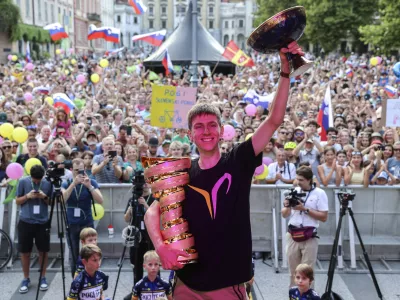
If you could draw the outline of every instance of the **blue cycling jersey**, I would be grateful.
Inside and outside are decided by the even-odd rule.
[[[300,292],[297,286],[295,287],[290,288],[289,293],[289,300],[321,300],[321,299],[317,293],[312,289],[310,289],[302,295],[300,295]]]
[[[158,276],[156,278],[153,282],[149,280],[147,276],[146,276],[141,280],[133,287],[132,294],[132,300],[154,300],[160,297],[164,297],[168,296],[172,293],[170,284]]]
[[[100,271],[96,271],[93,277],[92,277],[84,270],[74,279],[71,285],[70,292],[66,300],[97,300],[101,299],[101,296],[104,290],[108,289],[108,276],[104,274],[104,273]]]
[[[74,276],[75,279],[85,268],[83,264],[80,256],[78,256],[76,263],[76,268]]]

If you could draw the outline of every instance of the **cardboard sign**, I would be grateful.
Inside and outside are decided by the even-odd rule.
[[[192,106],[196,103],[196,97],[197,89],[188,87],[188,88],[169,86],[161,86],[153,85],[152,90],[151,113],[151,125],[156,127],[171,128],[188,128],[187,117],[188,112]]]
[[[381,124],[385,124],[386,127],[400,127],[400,99],[389,99],[387,100],[382,102],[382,109]]]

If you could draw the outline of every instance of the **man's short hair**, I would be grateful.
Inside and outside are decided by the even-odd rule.
[[[114,109],[112,112],[112,114],[113,120],[117,114],[122,114],[123,113],[121,109]]]
[[[93,228],[89,227],[85,227],[87,228],[82,229],[80,233],[80,239],[81,241],[85,241],[88,237],[91,237],[98,236],[98,235],[97,231]]]
[[[309,122],[308,120],[307,127],[311,125],[313,125],[318,128],[318,123],[314,120],[310,120]]]
[[[219,109],[212,105],[207,103],[200,103],[195,105],[189,110],[188,115],[188,123],[189,129],[192,129],[192,123],[194,118],[198,116],[205,115],[212,115],[216,116],[218,124],[221,126],[221,114],[219,110]]]
[[[146,263],[148,261],[153,259],[156,260],[160,261],[160,259],[157,253],[155,252],[157,251],[152,250],[151,251],[147,251],[144,255],[144,263]]]
[[[101,249],[97,246],[92,244],[88,244],[83,246],[80,252],[80,254],[82,261],[84,258],[87,262],[90,258],[90,257],[94,255],[95,254],[99,254],[100,258],[102,257],[102,253]]]
[[[84,162],[82,158],[76,158],[72,160],[72,165],[77,165],[84,164]]]
[[[45,168],[41,165],[35,165],[31,167],[30,174],[32,178],[38,179],[42,179],[44,177],[45,173]]]
[[[338,134],[338,130],[337,129],[333,127],[329,127],[327,130],[327,134],[330,132],[335,132],[336,136]]]
[[[296,174],[303,177],[307,180],[312,180],[313,178],[313,174],[312,169],[308,167],[303,166],[299,168],[298,168],[296,172]]]
[[[38,144],[38,140],[37,142],[36,138],[29,138],[27,142],[27,144],[30,143],[34,143]]]

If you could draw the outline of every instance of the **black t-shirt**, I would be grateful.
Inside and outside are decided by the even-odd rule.
[[[186,194],[183,209],[183,216],[189,221],[189,230],[194,236],[196,248],[199,254],[198,263],[189,264],[177,272],[177,276],[190,288],[200,291],[209,291],[223,288],[247,282],[252,278],[252,247],[249,197],[252,177],[256,167],[262,164],[262,152],[256,157],[254,151],[251,138],[245,142],[234,147],[228,155],[222,156],[215,167],[205,170],[200,169],[197,159],[193,161],[189,172],[190,176],[190,184],[185,188]]]

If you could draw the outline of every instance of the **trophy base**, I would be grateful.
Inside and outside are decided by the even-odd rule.
[[[296,77],[301,75],[308,71],[309,69],[313,67],[313,62],[311,62],[303,65],[297,69],[290,73],[290,77]]]
[[[287,56],[293,70],[290,74],[290,77],[296,77],[301,75],[311,68],[313,65],[313,61],[308,60],[304,57],[297,54],[291,55],[293,54],[287,54]]]

